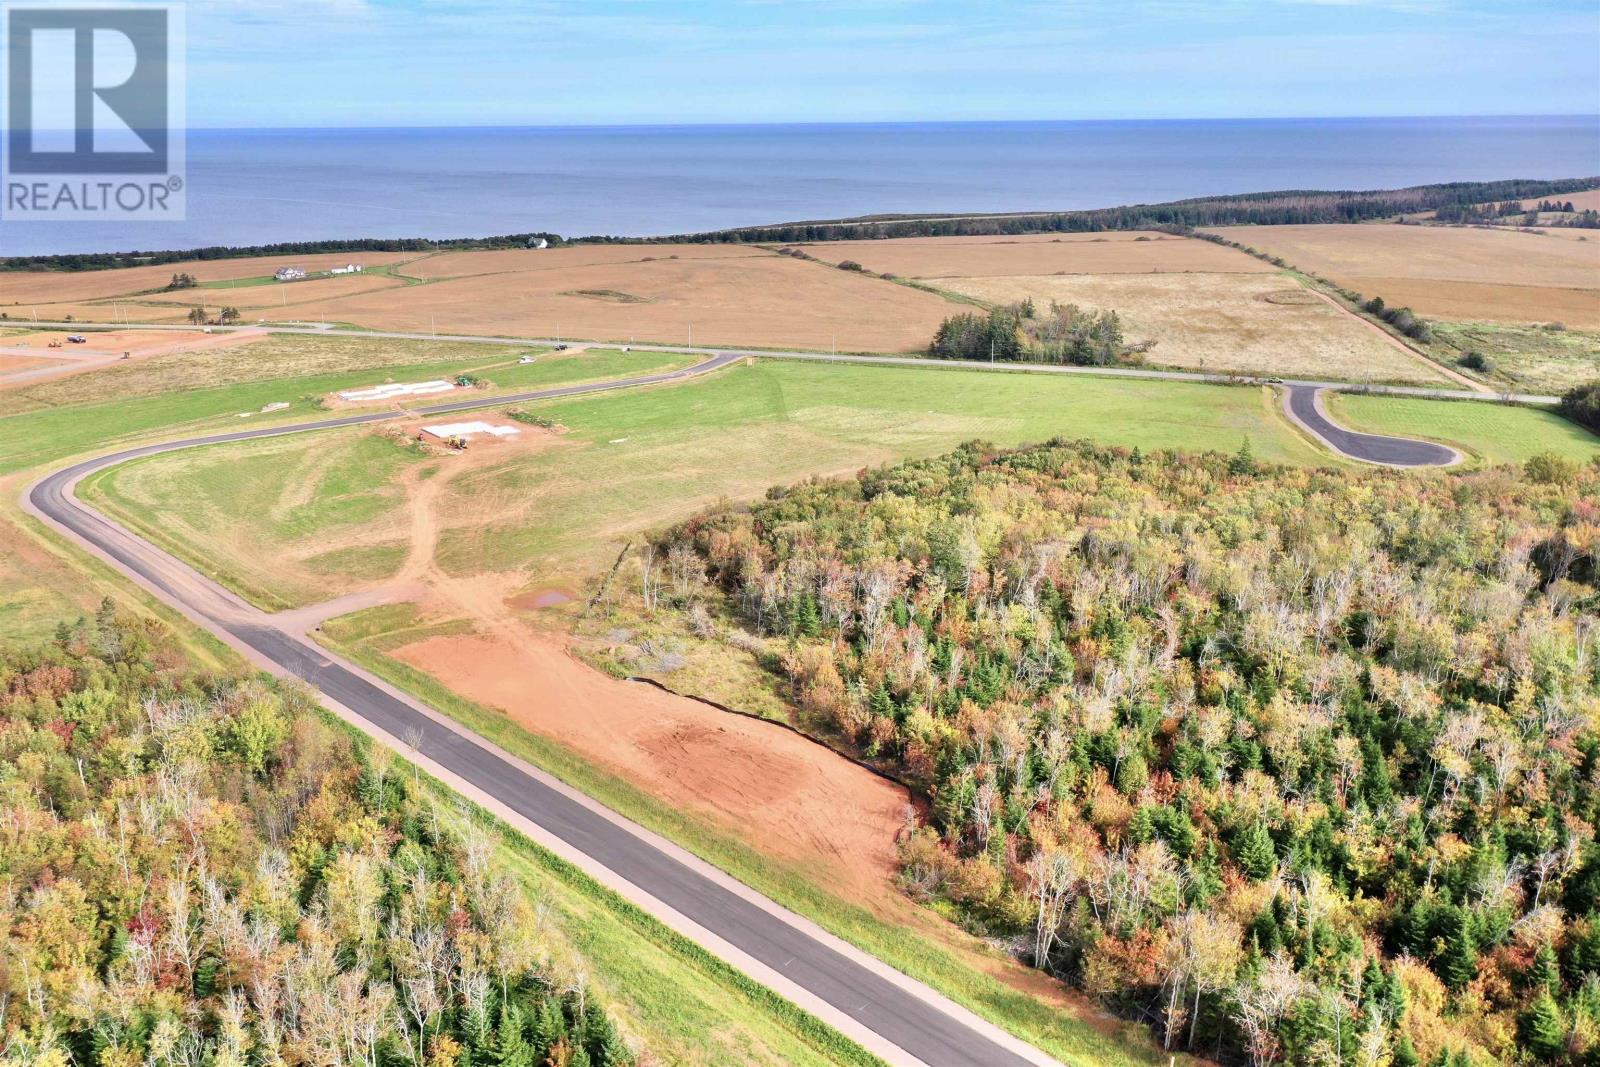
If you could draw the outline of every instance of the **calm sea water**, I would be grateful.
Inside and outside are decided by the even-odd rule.
[[[1289,188],[1366,189],[1455,180],[1600,175],[1600,117],[1565,117],[653,127],[195,131],[189,141],[189,220],[185,223],[0,223],[0,255],[261,244],[300,239],[419,236],[458,237],[529,231],[640,236],[885,212],[1058,210]]]

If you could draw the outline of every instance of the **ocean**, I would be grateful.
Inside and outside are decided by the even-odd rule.
[[[536,128],[196,130],[188,138],[189,219],[183,223],[8,223],[0,218],[0,254],[11,255],[259,244],[312,239],[380,237],[464,237],[533,231],[580,235],[646,236],[861,214],[1063,210],[1277,189],[1371,189],[1456,180],[1577,177],[1600,174],[1600,116],[1525,117]]]

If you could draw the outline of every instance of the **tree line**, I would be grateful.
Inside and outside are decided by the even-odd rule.
[[[1521,180],[1441,183],[1396,190],[1355,192],[1295,190],[1196,198],[1167,203],[1051,213],[975,217],[958,215],[905,218],[886,216],[733,229],[656,239],[677,242],[783,243],[930,236],[1007,235],[1161,229],[1184,231],[1201,226],[1354,223],[1459,205],[1557,195],[1595,187],[1600,177],[1543,181]]]
[[[1138,229],[1170,229],[1180,232],[1203,226],[1247,224],[1355,223],[1415,212],[1505,200],[1555,196],[1600,186],[1600,177],[1568,179],[1445,183],[1382,191],[1336,191],[1294,190],[1196,198],[1167,203],[1048,213],[989,216],[938,215],[917,217],[881,216],[730,229],[654,238],[637,238],[595,235],[566,240],[559,234],[540,232],[473,238],[334,239],[253,246],[215,246],[187,250],[0,257],[0,270],[46,270],[83,271],[199,260],[369,251],[392,252],[519,248],[541,239],[552,245],[587,243],[788,243],[897,237],[1091,232]]]
[[[749,510],[719,506],[659,536],[654,554],[671,561],[674,580],[656,591],[656,610],[682,613],[776,673],[803,728],[878,764],[921,792],[927,816],[902,844],[902,884],[918,898],[942,902],[973,929],[1153,1028],[1164,1043],[1233,1063],[1475,1067],[1511,1063],[1596,1063],[1600,1040],[1600,465],[1541,455],[1525,465],[1451,476],[1266,466],[1250,456],[1154,454],[1059,441],[1011,451],[974,443],[951,454],[775,490]]]

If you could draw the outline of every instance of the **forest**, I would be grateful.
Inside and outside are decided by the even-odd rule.
[[[900,846],[904,889],[1125,1015],[1146,1020],[1164,1045],[1239,1064],[1443,1065],[1600,1062],[1600,468],[1553,457],[1458,475],[1265,466],[1249,454],[1151,454],[1057,441],[1011,451],[974,443],[951,454],[773,490],[753,508],[716,507],[660,535],[650,552],[661,559],[660,610],[723,622],[729,649],[753,650],[795,707],[797,725],[906,782],[924,799],[924,815]]]
[[[1443,208],[1501,200],[1553,196],[1595,187],[1600,177],[1542,181],[1520,180],[1445,183],[1382,191],[1291,190],[1197,198],[1168,203],[1049,213],[970,217],[951,215],[910,218],[888,216],[783,224],[663,238],[674,242],[806,242],[930,236],[964,236],[1150,229],[1171,229],[1179,233],[1199,226],[1356,223]]]
[[[247,1064],[335,1067],[600,1067],[635,1060],[616,1028],[581,979],[553,964],[535,908],[494,865],[491,837],[440,813],[417,774],[326,717],[306,692],[257,679],[193,673],[156,623],[120,618],[109,603],[92,619],[64,626],[45,648],[0,654],[0,869],[4,876],[0,907],[0,1036],[5,1064],[35,1067],[243,1067]]]

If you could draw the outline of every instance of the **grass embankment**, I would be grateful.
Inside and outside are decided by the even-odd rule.
[[[494,837],[498,865],[540,908],[548,908],[562,937],[590,972],[611,1010],[650,1051],[654,1062],[705,1065],[735,1062],[752,1067],[812,1063],[854,1067],[882,1067],[882,1061],[807,1012],[754,981],[567,862],[538,845],[406,761],[402,751],[396,764],[416,776],[448,819],[471,822]],[[329,720],[364,744],[373,743],[352,726],[330,715]]]
[[[548,772],[628,818],[680,844],[751,887],[1054,1056],[1085,1067],[1136,1067],[1166,1063],[1166,1058],[1140,1032],[1105,1019],[1090,1022],[1018,990],[979,970],[950,950],[832,894],[814,882],[814,874],[776,861],[643,793],[627,781],[597,768],[561,745],[523,730],[505,716],[460,698],[427,675],[389,657],[384,652],[434,631],[412,627],[408,609],[386,606],[325,623],[320,635],[327,647],[413,694],[474,732]]]

